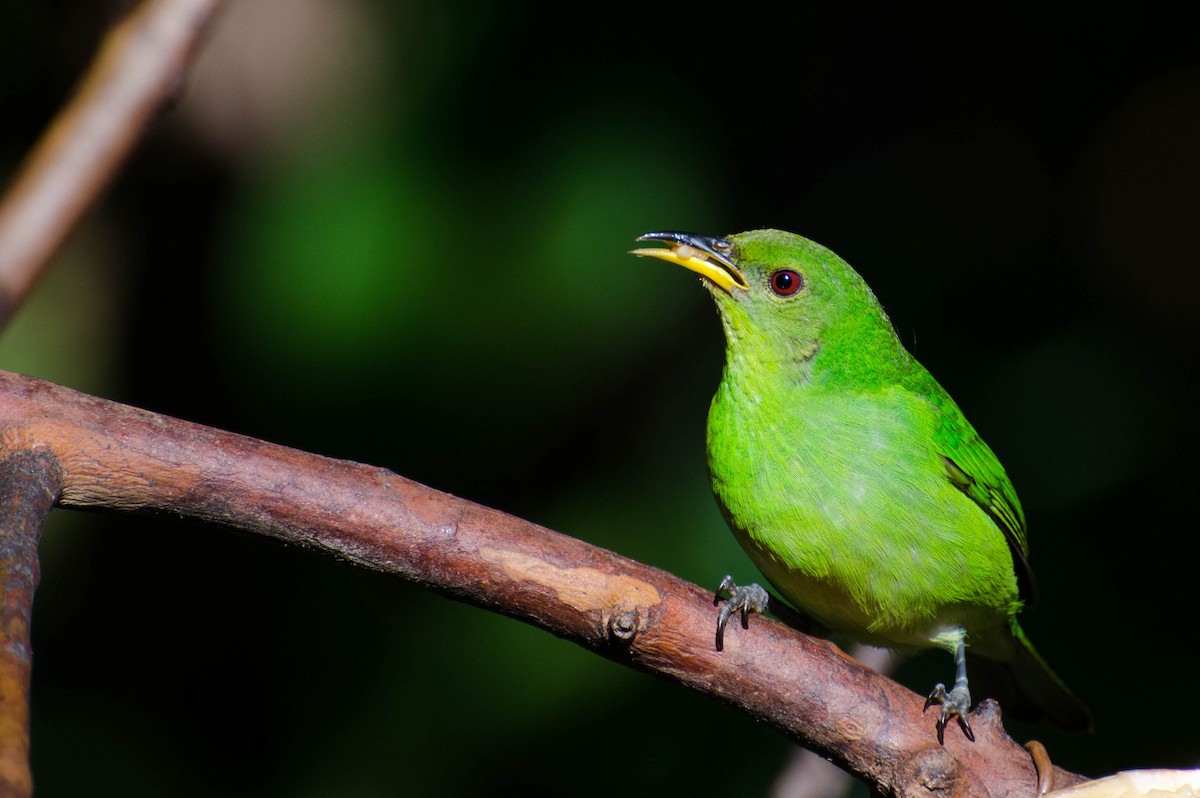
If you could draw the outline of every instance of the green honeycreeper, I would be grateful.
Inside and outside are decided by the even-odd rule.
[[[1032,593],[1024,514],[1006,471],[945,390],[904,348],[884,311],[865,281],[833,252],[805,238],[778,230],[757,230],[721,238],[677,232],[650,232],[637,240],[664,242],[670,246],[638,249],[633,254],[658,258],[697,272],[716,303],[728,346],[723,375],[709,412],[707,434],[708,463],[714,494],[740,544],[783,597],[823,626],[869,644],[902,649],[941,647],[955,656],[957,677],[951,690],[938,683],[924,706],[939,703],[938,738],[952,718],[974,740],[967,717],[971,702],[966,671],[966,651],[1001,664],[1014,681],[1025,716],[1044,717],[1069,730],[1089,728],[1091,717],[1032,647],[1015,618]],[[767,593],[755,585],[736,587],[728,577],[721,587],[731,596],[720,616],[718,639],[731,612],[765,611]]]

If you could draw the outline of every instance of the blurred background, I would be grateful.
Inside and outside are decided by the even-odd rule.
[[[718,234],[771,225],[826,243],[867,277],[910,348],[950,391],[1005,463],[1025,504],[1042,601],[1022,621],[1042,652],[1096,714],[1096,733],[1071,737],[1044,726],[1012,728],[1019,739],[1041,738],[1059,765],[1086,773],[1200,765],[1195,608],[1200,312],[1200,56],[1193,23],[1152,3],[1075,11],[972,3],[866,11],[847,3],[739,4],[710,15],[691,4],[340,0],[232,0],[184,91],[0,340],[0,365],[123,402],[323,454],[376,464],[707,584],[756,575],[720,519],[704,472],[704,416],[722,364],[722,338],[707,294],[683,271],[625,255],[640,232],[671,228]],[[35,617],[33,761],[40,795],[304,796],[765,794],[791,752],[787,740],[712,701],[606,661],[525,625],[301,550],[172,517],[62,512],[47,531]],[[0,175],[9,176],[91,59],[103,31],[129,4],[58,0],[10,7],[0,54]],[[950,659],[936,652],[905,662],[897,678],[919,692],[949,676]]]

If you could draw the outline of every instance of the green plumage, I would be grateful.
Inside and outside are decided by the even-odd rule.
[[[727,360],[708,419],[708,458],[714,492],[731,528],[758,567],[787,600],[825,626],[871,644],[900,648],[941,647],[953,652],[964,642],[974,652],[1011,668],[1029,706],[1069,729],[1089,725],[1088,713],[1034,654],[1015,619],[1031,588],[1024,514],[1004,468],[943,388],[903,347],[883,310],[863,279],[834,253],[800,236],[764,229],[717,240],[684,234],[651,234],[645,238],[677,242],[675,250],[640,250],[700,271],[716,303],[727,340]],[[718,269],[742,278],[743,286],[717,273]]]

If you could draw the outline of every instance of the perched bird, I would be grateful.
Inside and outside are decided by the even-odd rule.
[[[942,647],[956,658],[956,679],[950,690],[938,683],[925,705],[940,704],[938,738],[952,718],[974,740],[967,717],[971,705],[965,651],[999,663],[1012,674],[1026,715],[1047,718],[1068,730],[1090,727],[1090,715],[1035,652],[1015,618],[1032,592],[1024,513],[1004,468],[943,388],[904,348],[884,311],[865,281],[833,252],[805,238],[778,230],[757,230],[721,238],[678,232],[653,232],[637,238],[670,245],[633,250],[633,254],[661,259],[697,272],[716,303],[727,342],[725,369],[708,415],[707,448],[712,487],[726,520],[749,556],[785,599],[823,626],[869,644],[900,649]],[[755,585],[738,587],[728,580],[722,586],[732,597],[721,613],[719,634],[731,612],[764,611],[767,593]]]

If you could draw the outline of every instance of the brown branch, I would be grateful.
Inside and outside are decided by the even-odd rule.
[[[35,447],[0,452],[0,509],[0,609],[0,797],[32,795],[32,780],[29,768],[29,695],[32,663],[30,629],[33,595],[39,579],[38,544],[45,521],[59,493],[62,475],[54,455],[47,449]]]
[[[152,120],[177,92],[185,69],[208,22],[223,0],[147,0],[108,33],[93,63],[70,102],[58,114],[21,167],[0,205],[0,328],[5,325],[72,230],[107,187]]]
[[[1028,754],[1004,734],[995,705],[986,702],[972,719],[978,742],[948,733],[945,747],[939,746],[920,697],[857,663],[827,642],[810,638],[769,619],[755,619],[748,629],[729,630],[724,652],[714,651],[712,594],[662,571],[514,517],[428,488],[380,468],[322,457],[94,398],[33,378],[0,372],[0,442],[8,451],[44,447],[55,454],[63,473],[61,504],[127,510],[155,508],[227,524],[333,554],[372,569],[396,574],[448,595],[523,620],[629,666],[660,675],[731,704],[834,760],[885,792],[903,795],[1029,796],[1037,780]],[[1058,770],[1057,787],[1079,778]]]

